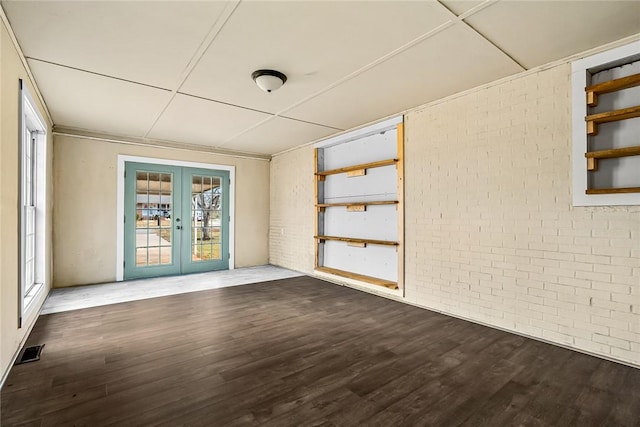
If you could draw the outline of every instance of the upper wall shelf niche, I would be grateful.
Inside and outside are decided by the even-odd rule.
[[[585,87],[587,108],[597,107],[599,100],[599,95],[616,92],[635,87],[640,86],[640,73],[607,81]],[[598,124],[607,123],[640,117],[640,105],[635,105],[626,108],[585,115],[586,133],[590,138],[598,135]],[[640,155],[640,146],[632,146],[594,151],[587,151],[585,155],[587,162],[587,171],[591,173],[597,173],[600,159],[614,159]],[[590,195],[601,194],[612,194],[635,193],[640,192],[640,187],[636,186],[628,187],[606,188],[586,188],[585,193]]]
[[[640,43],[634,41],[575,60],[571,64],[571,161],[572,165],[571,182],[571,192],[572,206],[578,207],[597,206],[640,206],[640,154],[636,154],[640,145],[640,118],[630,118],[640,108]],[[622,120],[608,121],[614,117]],[[598,115],[606,112],[608,117]],[[624,116],[630,117],[625,121]]]

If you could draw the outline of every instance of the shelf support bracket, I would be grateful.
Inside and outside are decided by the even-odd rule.
[[[366,206],[364,205],[354,205],[352,206],[347,206],[347,212],[365,212],[366,210]]]
[[[348,242],[347,245],[351,247],[366,248],[366,243],[362,242]]]
[[[347,177],[355,177],[362,176],[366,175],[366,169],[356,169],[358,170],[349,171],[346,173]]]

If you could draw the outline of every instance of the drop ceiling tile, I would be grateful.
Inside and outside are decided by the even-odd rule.
[[[181,94],[177,94],[149,134],[151,138],[216,147],[235,135],[271,117],[267,114]]]
[[[329,1],[279,2],[268,1],[264,2],[242,2],[216,38],[183,86],[180,91],[212,99],[274,113],[291,105],[316,92],[429,31],[448,20],[451,16],[442,6],[429,2],[396,1],[364,2]],[[289,78],[284,87],[270,94],[262,92],[251,80],[251,72],[263,68],[273,68],[286,74]]]
[[[14,31],[26,56],[85,70],[170,89],[174,88],[193,55],[224,8],[226,2],[125,1],[5,1],[2,4],[8,16]]]
[[[287,116],[347,129],[367,123],[381,118],[521,71],[519,67],[498,50],[463,24],[456,24],[445,30],[354,78],[305,103],[286,112]]]
[[[170,99],[170,92],[163,90],[55,65],[39,61],[29,60],[29,65],[51,113],[54,123],[59,126],[72,127],[125,136],[141,137],[152,124],[158,114]]]
[[[469,17],[466,21],[528,68],[534,67],[620,39],[640,32],[640,1],[501,1]]]
[[[274,154],[296,146],[310,142],[339,132],[339,130],[313,124],[290,119],[282,117],[275,117],[270,120],[251,130],[235,138],[224,145],[225,149],[263,154]]]
[[[470,1],[472,0],[439,0],[439,2],[446,6],[450,10],[458,16],[462,14],[484,2],[484,0]]]

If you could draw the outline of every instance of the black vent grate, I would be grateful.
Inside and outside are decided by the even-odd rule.
[[[31,362],[38,361],[40,357],[44,344],[40,345],[37,345],[24,348],[19,355],[15,363],[15,365]]]

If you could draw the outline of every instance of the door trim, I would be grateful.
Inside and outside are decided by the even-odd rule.
[[[145,163],[163,165],[204,169],[229,171],[229,270],[234,270],[235,264],[235,166],[194,162],[172,160],[156,158],[125,155],[118,155],[117,160],[117,190],[116,213],[116,281],[122,281],[124,276],[124,217],[125,203],[124,199],[125,191],[125,181],[124,177],[125,167],[125,162]]]

